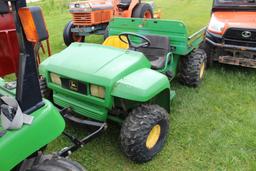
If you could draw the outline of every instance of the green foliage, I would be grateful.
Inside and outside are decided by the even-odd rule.
[[[205,80],[200,88],[193,89],[181,85],[176,81],[172,87],[177,91],[177,96],[172,105],[171,120],[171,131],[166,145],[162,152],[151,162],[141,165],[137,165],[126,159],[120,150],[119,145],[119,127],[115,125],[110,125],[108,130],[103,135],[87,145],[79,151],[71,156],[80,162],[90,170],[109,170],[113,171],[120,170],[130,171],[137,170],[185,170],[256,170],[256,141],[255,137],[256,133],[255,125],[256,121],[256,71],[251,69],[221,65],[216,65],[208,70]],[[162,18],[169,19],[179,19],[184,21],[189,27],[191,33],[206,25],[210,17],[211,0],[156,0],[156,5],[162,10]],[[68,0],[45,0],[39,3],[43,8],[50,34],[52,47],[54,54],[65,48],[62,38],[62,33],[64,26],[71,17],[68,13],[67,6]],[[67,145],[67,141],[65,138],[61,137],[49,145],[49,151],[55,151]],[[92,36],[86,41],[99,43],[103,40],[101,36]],[[74,128],[70,130],[75,134],[82,136],[85,130]]]

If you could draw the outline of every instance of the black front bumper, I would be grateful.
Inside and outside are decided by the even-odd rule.
[[[243,40],[237,40],[235,39],[240,37],[236,36],[230,36],[229,32],[225,32],[224,36],[211,33],[207,31],[206,34],[206,42],[215,48],[209,48],[213,50],[211,50],[211,60],[216,61],[220,63],[233,65],[247,67],[252,68],[256,68],[256,41],[252,40],[247,40],[249,41]]]
[[[216,47],[231,49],[233,49],[243,51],[252,51],[256,52],[256,42],[247,41],[241,40],[237,40],[225,38],[223,36],[211,33],[207,31],[206,34],[206,38],[205,38],[207,42]]]

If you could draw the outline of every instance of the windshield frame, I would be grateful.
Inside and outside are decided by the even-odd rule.
[[[245,11],[249,10],[256,11],[256,0],[255,1],[255,2],[250,4],[249,2],[245,4],[223,4],[219,2],[221,0],[214,0],[213,3],[213,11],[220,10],[247,10]]]

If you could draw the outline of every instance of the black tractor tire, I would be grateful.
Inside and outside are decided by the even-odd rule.
[[[121,148],[125,155],[131,160],[138,163],[144,163],[151,160],[156,154],[160,152],[164,145],[168,134],[169,128],[169,115],[167,111],[161,107],[157,105],[143,105],[136,108],[130,112],[128,117],[125,120],[122,126],[120,134],[121,144]],[[158,131],[158,135],[154,142],[150,148],[147,144],[151,133],[155,127],[160,127],[160,131]]]
[[[85,171],[85,169],[78,163],[74,161],[69,160],[64,158],[51,158],[53,159],[46,160],[39,164],[34,166],[29,170],[31,171]]]
[[[71,29],[75,27],[73,24],[73,21],[69,21],[66,25],[64,29],[63,36],[64,42],[66,46],[69,46],[71,43],[76,42],[84,42],[85,36],[79,36],[73,35],[76,33],[72,33],[71,30]]]
[[[202,49],[196,49],[187,56],[186,57],[182,57],[181,61],[180,70],[180,81],[184,84],[190,86],[195,87],[199,86],[203,79],[204,78],[206,66],[207,56],[206,52]]]
[[[214,49],[213,45],[209,44],[208,42],[204,41],[201,46],[200,48],[204,50],[206,52],[207,56],[207,67],[211,67],[213,65],[213,61]]]
[[[133,10],[132,14],[132,18],[145,18],[145,14],[147,13],[151,15],[150,19],[151,18],[155,17],[154,16],[153,10],[151,6],[147,3],[141,3],[137,5]]]

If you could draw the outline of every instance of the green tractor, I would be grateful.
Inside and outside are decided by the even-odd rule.
[[[189,37],[187,29],[183,23],[178,21],[151,19],[147,20],[143,19],[127,19],[115,18],[110,22],[109,29],[109,36],[102,45],[81,43],[74,43],[61,52],[52,56],[44,61],[40,66],[40,73],[42,76],[41,84],[45,85],[42,90],[44,97],[52,100],[55,105],[60,107],[65,118],[76,123],[84,123],[93,122],[95,125],[105,123],[109,120],[122,124],[120,133],[121,149],[129,159],[139,163],[143,163],[152,159],[164,146],[169,130],[169,118],[171,99],[175,96],[175,92],[171,90],[170,82],[176,75],[180,75],[182,82],[190,86],[198,86],[204,77],[204,73],[206,60],[206,53],[202,50],[198,48],[203,40],[204,30],[203,29]]]
[[[65,148],[53,154],[45,155],[44,152],[48,144],[62,134],[65,128],[65,121],[57,108],[49,100],[42,99],[36,61],[36,53],[34,48],[38,46],[42,40],[48,39],[48,34],[44,24],[44,21],[40,7],[26,7],[26,0],[16,0],[0,0],[0,66],[0,77],[3,77],[11,73],[16,73],[17,78],[17,82],[8,82],[0,78],[0,171],[57,171],[84,171],[84,168],[76,162],[66,159],[70,154],[78,149],[85,143],[92,139],[99,132],[104,128],[104,125],[98,130],[82,140],[77,140],[65,133],[66,136],[74,142],[74,145]],[[21,20],[26,21],[21,24]]]

